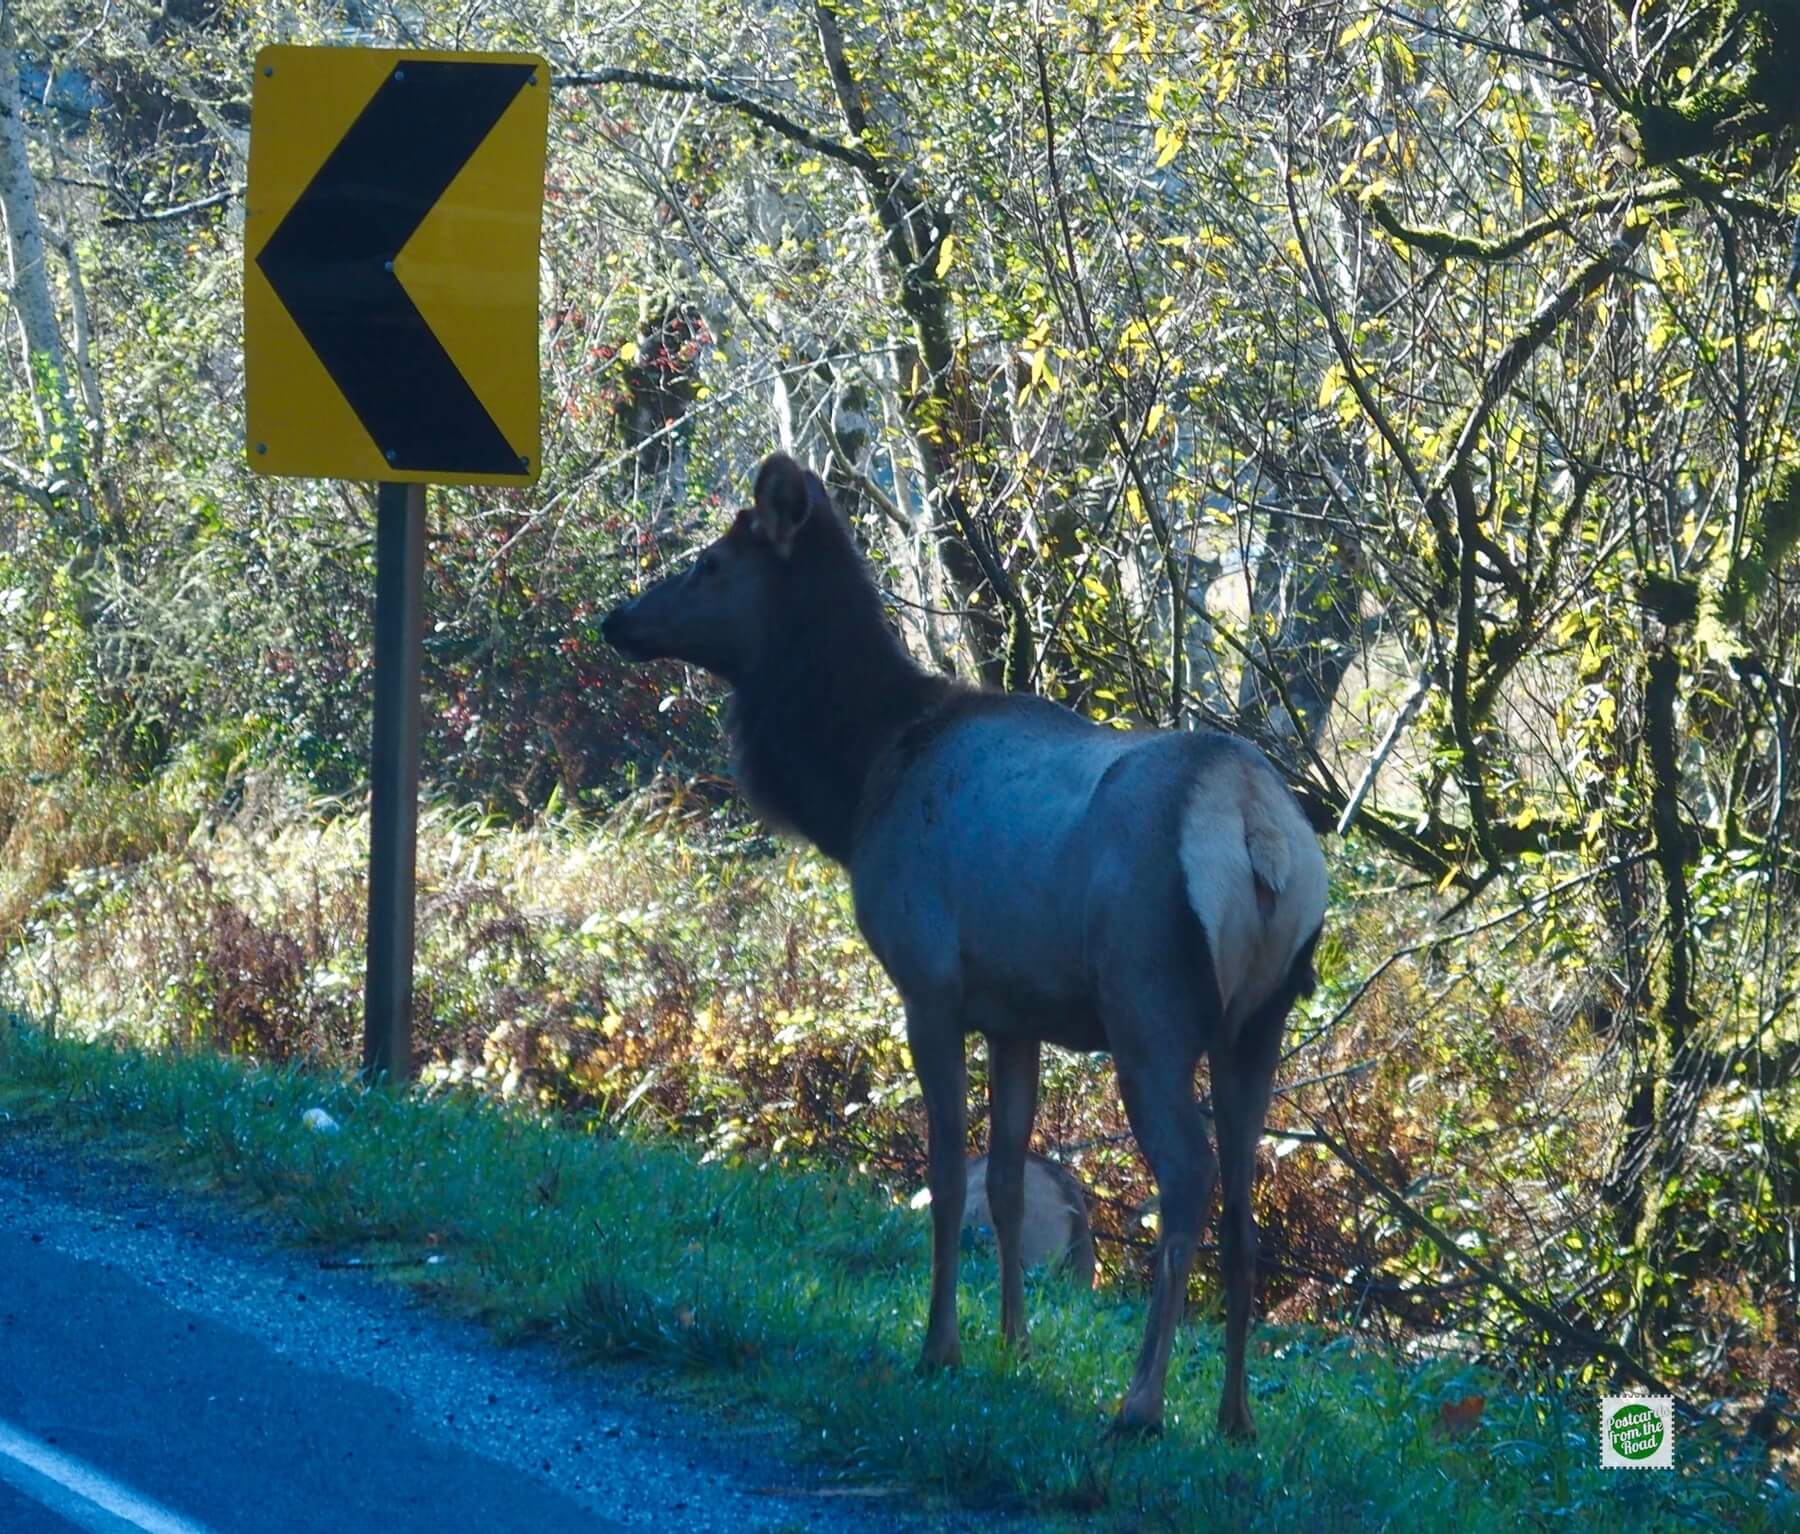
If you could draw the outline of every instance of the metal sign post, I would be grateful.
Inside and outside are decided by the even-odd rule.
[[[378,492],[375,659],[369,897],[365,997],[364,1074],[370,1080],[404,1081],[411,1076],[411,1012],[415,927],[416,828],[419,759],[425,497],[422,484],[381,483]]]
[[[378,481],[377,572],[370,860],[364,1054],[365,1077],[399,1082],[410,1078],[426,483],[528,486],[539,472],[538,262],[550,74],[537,56],[277,45],[256,56],[245,230],[245,361],[248,464],[259,473]]]

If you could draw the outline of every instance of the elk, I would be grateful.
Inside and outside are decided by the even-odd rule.
[[[1029,1153],[1024,1164],[1021,1224],[1017,1246],[1024,1269],[1048,1262],[1092,1289],[1097,1274],[1097,1259],[1090,1222],[1087,1191],[1066,1167],[1039,1154]],[[992,1236],[994,1222],[987,1187],[988,1157],[984,1155],[967,1162],[964,1231]]]
[[[604,637],[632,659],[678,658],[728,683],[735,774],[754,809],[848,868],[859,929],[899,991],[926,1113],[933,1247],[924,1368],[960,1363],[956,1284],[965,1199],[966,1036],[984,1033],[989,1054],[990,1142],[986,1185],[1000,1257],[1002,1338],[1014,1346],[1027,1340],[1020,1247],[1025,1159],[1037,1104],[1041,1045],[1112,1053],[1129,1122],[1160,1190],[1161,1228],[1144,1340],[1114,1431],[1160,1431],[1172,1342],[1206,1212],[1222,1172],[1221,1259],[1226,1297],[1226,1372],[1217,1423],[1231,1437],[1254,1436],[1244,1370],[1257,1244],[1250,1200],[1256,1156],[1288,1011],[1313,985],[1312,961],[1327,897],[1325,859],[1292,793],[1257,748],[1223,732],[1113,731],[1036,696],[973,689],[920,669],[887,623],[878,591],[823,482],[781,453],[760,466],[751,504],[693,563],[609,614]],[[1200,1055],[1210,1056],[1216,1159],[1194,1088]]]

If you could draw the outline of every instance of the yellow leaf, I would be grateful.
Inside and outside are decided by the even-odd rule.
[[[943,278],[953,262],[956,246],[956,237],[952,234],[946,234],[941,242],[939,255],[935,270],[935,277]]]
[[[1179,126],[1169,132],[1167,141],[1155,162],[1156,169],[1167,166],[1181,149],[1185,143],[1186,131],[1185,127]]]
[[[1145,423],[1145,436],[1153,435],[1166,413],[1166,406],[1161,402],[1157,402],[1152,406]]]
[[[639,354],[640,349],[637,341],[629,341],[620,346],[618,354],[621,360],[628,364],[636,360]]]

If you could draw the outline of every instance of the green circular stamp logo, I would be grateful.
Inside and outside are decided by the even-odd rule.
[[[1660,1416],[1652,1407],[1632,1404],[1620,1407],[1612,1416],[1608,1429],[1610,1444],[1615,1453],[1630,1461],[1640,1461],[1652,1458],[1662,1446],[1665,1430]]]

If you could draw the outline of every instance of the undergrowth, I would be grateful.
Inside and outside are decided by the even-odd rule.
[[[1757,1275],[1784,1266],[1780,1190],[1800,1175],[1800,1126],[1780,1100],[1725,1088],[1708,1107],[1711,1157],[1686,1192],[1700,1273],[1645,1271],[1614,1241],[1603,1187],[1631,1058],[1581,1010],[1582,972],[1517,951],[1544,924],[1491,923],[1480,937],[1386,962],[1432,924],[1428,896],[1393,892],[1390,869],[1351,841],[1334,855],[1334,908],[1320,956],[1321,990],[1295,1013],[1256,1194],[1262,1241],[1261,1308],[1278,1322],[1345,1326],[1397,1347],[1586,1372],[1584,1386],[1604,1378],[1566,1334],[1545,1331],[1460,1260],[1470,1253],[1594,1330],[1616,1334],[1634,1299],[1661,1285],[1675,1318],[1653,1367],[1746,1421],[1777,1390],[1800,1391],[1800,1337],[1791,1295]],[[561,813],[516,826],[437,804],[421,816],[415,1046],[425,1087],[473,1091],[524,1110],[678,1138],[713,1160],[864,1176],[886,1197],[906,1198],[923,1182],[923,1120],[896,997],[857,934],[844,879],[823,860],[752,829],[711,793],[662,782],[602,814]],[[341,1072],[359,1061],[367,821],[358,808],[302,799],[278,771],[240,773],[227,804],[196,805],[163,783],[153,797],[198,829],[86,862],[107,841],[107,811],[15,820],[13,846],[37,845],[58,874],[0,940],[0,999],[66,1034]],[[1070,1165],[1092,1193],[1103,1286],[1141,1287],[1157,1233],[1154,1188],[1131,1139],[1106,1057],[1047,1050],[1036,1146]],[[1434,1222],[1443,1239],[1425,1239],[1315,1138],[1321,1123]],[[971,1149],[985,1139],[983,1060],[972,1050]],[[1209,1249],[1195,1267],[1196,1298],[1216,1308],[1216,1262]]]

